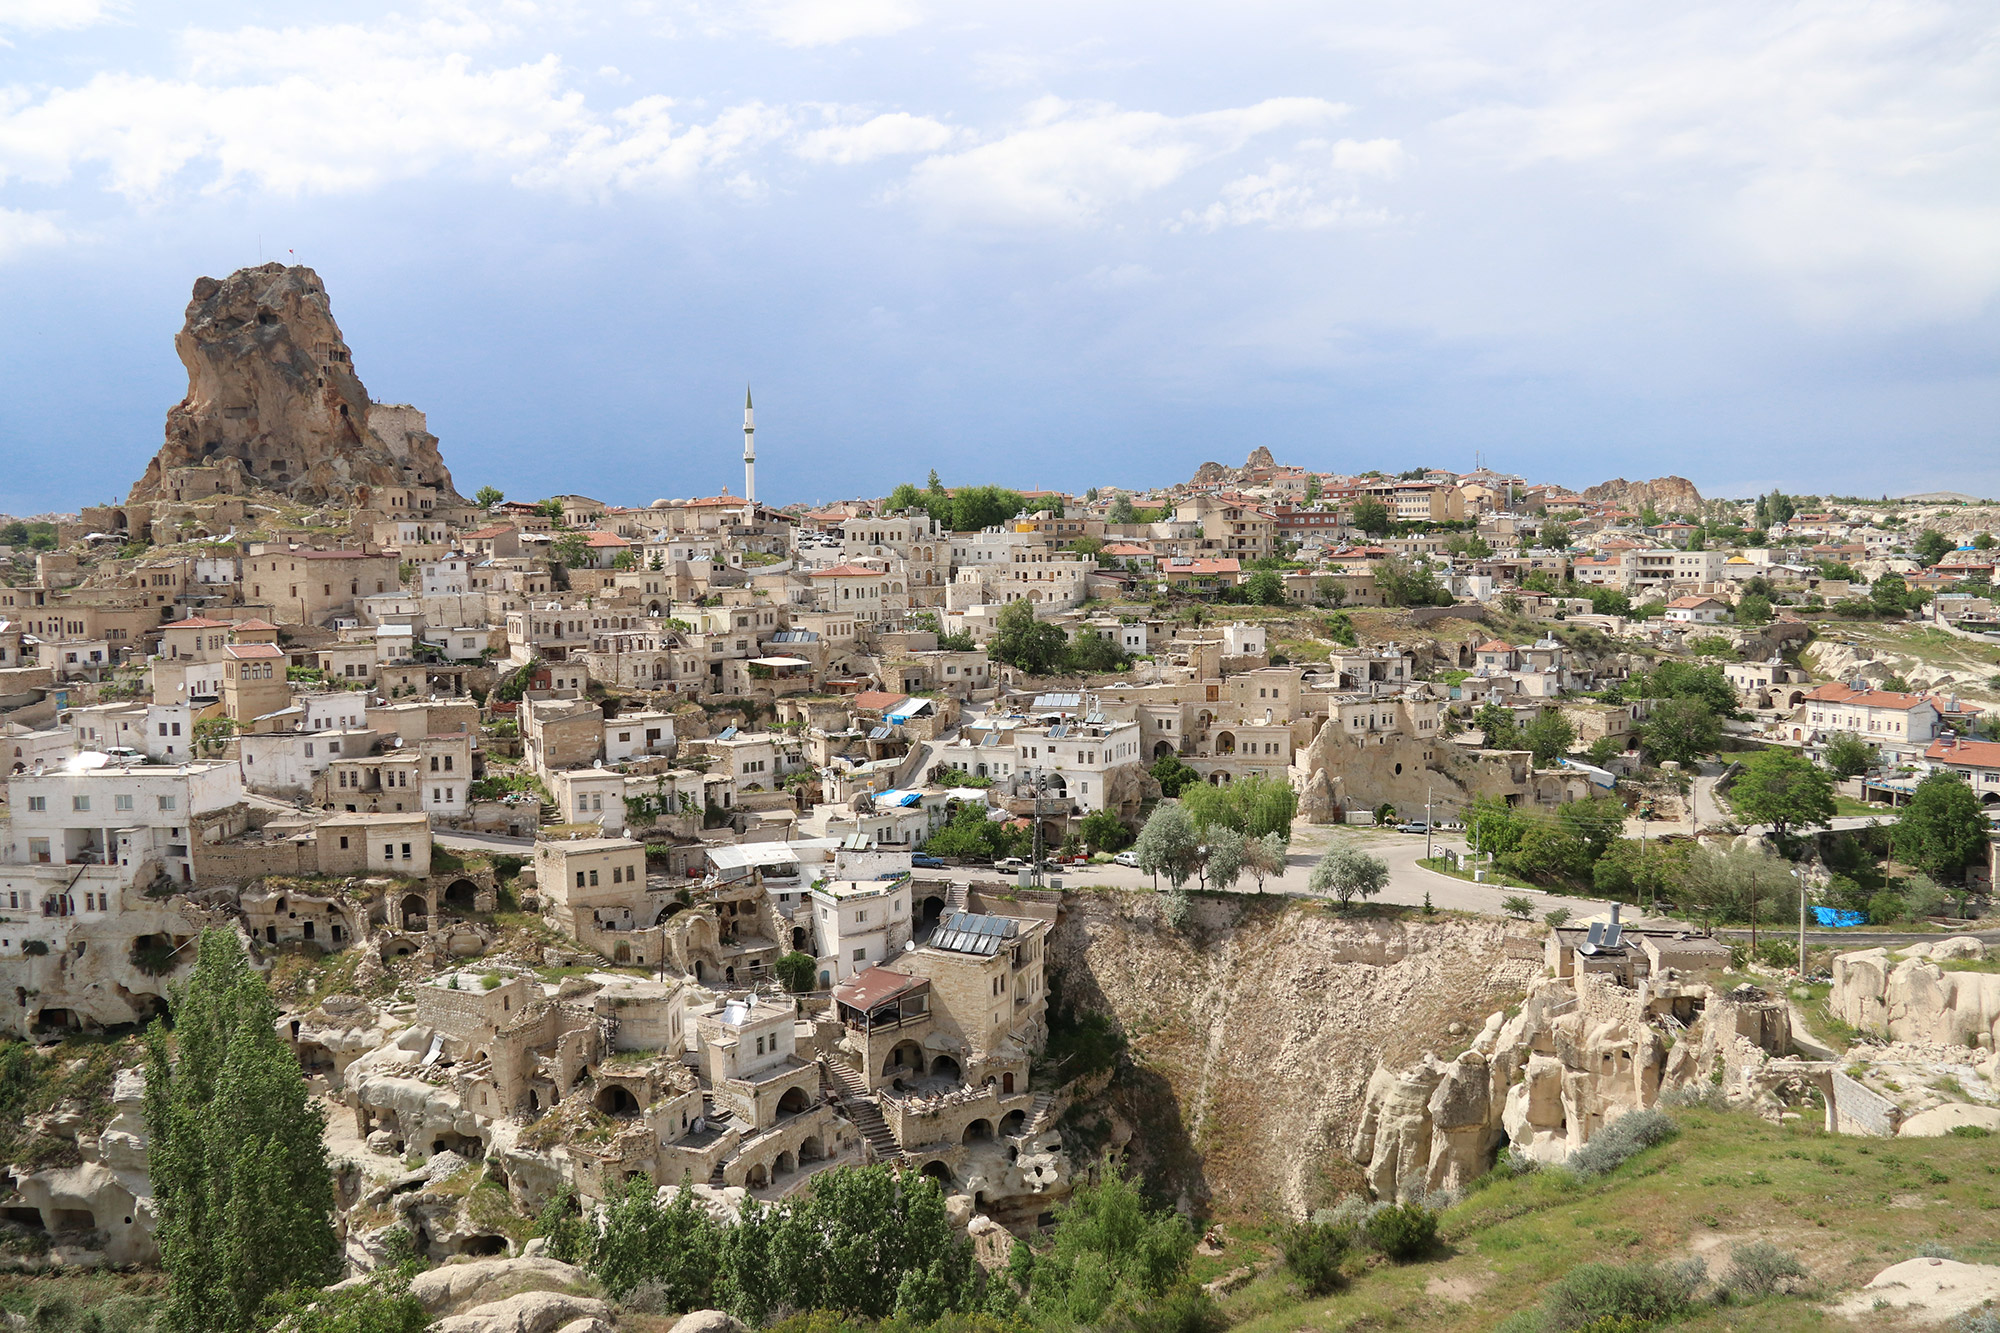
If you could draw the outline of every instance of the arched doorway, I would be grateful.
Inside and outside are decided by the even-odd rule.
[[[825,1156],[822,1141],[816,1136],[809,1136],[800,1143],[799,1154],[799,1162],[803,1164],[819,1160]]]
[[[627,1087],[614,1084],[599,1089],[593,1099],[593,1103],[599,1111],[609,1115],[627,1117],[637,1114],[641,1109],[637,1099]]]
[[[946,1078],[955,1081],[961,1080],[962,1071],[955,1059],[946,1055],[939,1055],[933,1060],[930,1071],[931,1077]]]
[[[427,928],[428,904],[422,895],[413,893],[405,896],[400,904],[400,908],[404,930],[422,930]]]
[[[1155,761],[1174,755],[1175,751],[1173,743],[1162,739],[1155,745],[1153,753]]]
[[[927,929],[933,928],[941,918],[946,906],[945,898],[938,895],[926,896],[921,906],[920,915],[921,924]]]
[[[781,1151],[774,1164],[773,1177],[791,1174],[797,1169],[797,1160],[790,1151]]]
[[[922,1167],[922,1175],[938,1181],[941,1186],[948,1188],[953,1182],[953,1177],[951,1172],[944,1162],[935,1160]]]
[[[803,951],[807,945],[807,929],[802,926],[795,926],[791,932],[792,947],[796,951]]]
[[[765,1187],[769,1182],[769,1178],[766,1168],[763,1164],[757,1164],[752,1166],[746,1174],[745,1181],[747,1187],[754,1189]]]
[[[452,910],[463,913],[469,913],[475,910],[477,887],[472,880],[462,878],[452,882],[445,891],[444,904]]]
[[[1236,750],[1236,739],[1231,731],[1222,731],[1217,734],[1216,741],[1216,753],[1224,755],[1233,755]]]
[[[964,1145],[992,1139],[994,1134],[992,1121],[981,1118],[972,1121],[966,1126],[961,1140]]]
[[[805,1090],[799,1087],[788,1088],[779,1100],[777,1109],[780,1115],[797,1114],[810,1108],[811,1100]]]
[[[1025,1127],[1027,1119],[1025,1110],[1017,1109],[1008,1113],[1000,1120],[999,1131],[1000,1135],[1005,1137],[1019,1134]]]

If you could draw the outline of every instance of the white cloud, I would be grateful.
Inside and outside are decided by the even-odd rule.
[[[955,138],[953,129],[934,119],[902,112],[880,114],[860,124],[831,126],[806,133],[793,150],[807,160],[843,165],[861,163],[888,156],[934,152],[947,146]]]
[[[30,249],[59,245],[67,238],[52,214],[36,213],[0,208],[0,262],[5,262]]]
[[[752,27],[786,46],[811,47],[845,43],[859,38],[889,36],[917,25],[924,17],[922,6],[914,0],[761,0],[748,6],[745,16]]]
[[[1096,220],[1111,208],[1162,191],[1198,167],[1241,150],[1251,139],[1282,129],[1314,127],[1339,119],[1347,108],[1319,98],[1273,98],[1245,107],[1180,116],[1125,110],[1106,104],[1075,104],[1044,97],[1031,105],[1021,125],[994,139],[960,152],[929,157],[915,167],[903,192],[940,220],[1006,226],[1079,224]]]
[[[1224,184],[1219,198],[1201,210],[1185,210],[1174,229],[1215,230],[1224,226],[1263,225],[1279,228],[1308,230],[1343,225],[1373,225],[1390,220],[1386,209],[1364,205],[1354,187],[1356,176],[1387,178],[1397,175],[1410,159],[1399,141],[1388,139],[1358,140],[1342,139],[1331,145],[1316,141],[1302,144],[1299,158],[1271,163],[1265,170],[1245,175]]]
[[[102,21],[111,7],[102,0],[0,0],[0,28],[33,32],[82,28]]]

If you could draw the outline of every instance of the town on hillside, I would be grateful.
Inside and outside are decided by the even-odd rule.
[[[1482,1176],[1503,1154],[1559,1163],[1672,1087],[1719,1085],[1777,1116],[1824,1113],[1829,1130],[1884,1134],[1968,1093],[1924,1102],[1808,1049],[1782,981],[1746,994],[1734,969],[1762,964],[1809,979],[1805,929],[1978,927],[2000,860],[1987,826],[2000,807],[2000,622],[1993,589],[2000,510],[1962,497],[1704,496],[1681,477],[1572,486],[1486,467],[1341,473],[1255,453],[1164,487],[1111,478],[1079,494],[1009,489],[1001,459],[981,478],[883,478],[882,495],[780,507],[757,499],[755,403],[743,402],[741,493],[670,498],[461,492],[420,409],[370,400],[315,273],[273,263],[197,284],[178,343],[190,388],[126,499],[0,529],[0,739],[7,767],[0,873],[0,1032],[38,1049],[134,1032],[168,1011],[218,932],[270,986],[279,1035],[327,1115],[341,1251],[359,1271],[407,1250],[434,1260],[520,1256],[554,1199],[604,1209],[641,1183],[693,1188],[712,1210],[793,1197],[824,1171],[879,1163],[934,1179],[982,1264],[998,1269],[1102,1171],[1107,1139],[1079,1109],[1106,1086],[1056,958],[1064,925],[1096,887],[1129,892],[1170,933],[1234,896],[1478,917],[1527,998],[1441,1059],[1388,1061],[1342,1096],[1367,1111],[1341,1138],[1375,1198],[1408,1201]],[[157,1263],[141,1062],[133,1058],[88,1103],[11,1138],[0,1229],[74,1265]],[[1883,960],[1839,969],[1848,1025],[1899,1023]],[[1978,1031],[1941,1019],[1902,1041],[1957,1041],[1992,1082],[1994,1023]],[[1941,852],[1881,833],[1937,811]]]

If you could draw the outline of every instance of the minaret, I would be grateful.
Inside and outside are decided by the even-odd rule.
[[[747,386],[743,422],[745,481],[745,500],[754,512],[755,496],[754,411],[750,391]]]

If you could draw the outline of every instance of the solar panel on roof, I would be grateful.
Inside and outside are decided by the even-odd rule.
[[[869,734],[869,740],[881,740],[889,738],[893,733],[893,728],[886,726],[877,726]]]
[[[737,727],[731,725],[718,735],[717,739],[724,740],[734,739],[738,733]]]
[[[1063,723],[1059,723],[1049,729],[1048,738],[1052,740],[1064,738],[1068,731],[1068,725]]]

